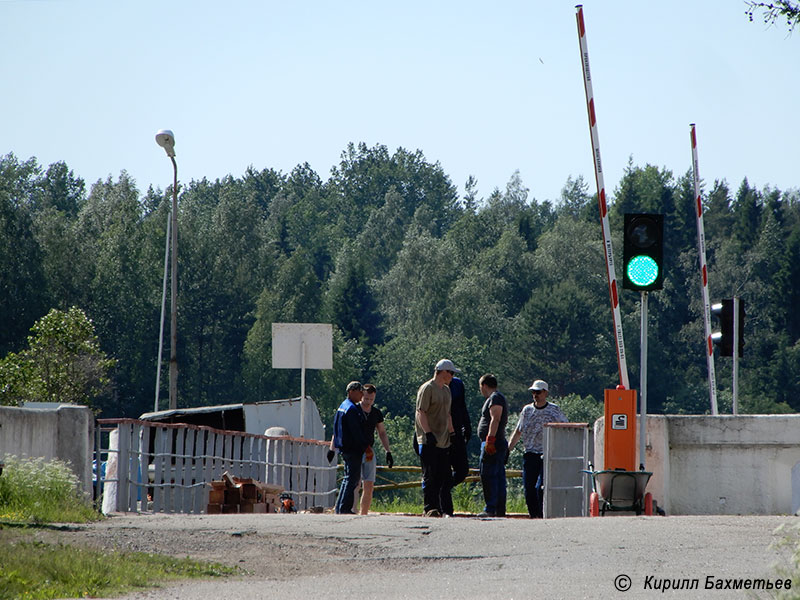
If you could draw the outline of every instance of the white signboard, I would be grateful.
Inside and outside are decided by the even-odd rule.
[[[284,369],[332,369],[332,325],[319,323],[272,323],[272,367]],[[303,350],[305,350],[305,360],[303,360]]]
[[[332,324],[294,323],[272,323],[272,368],[295,369],[301,369],[301,408],[300,437],[305,437],[306,396],[305,391],[305,369],[332,369]]]

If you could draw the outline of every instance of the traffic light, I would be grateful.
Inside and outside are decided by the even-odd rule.
[[[664,216],[660,214],[624,214],[623,275],[623,288],[627,289],[645,291],[663,289],[663,224]]]
[[[720,347],[720,356],[733,356],[734,338],[734,299],[723,299],[721,303],[714,304],[711,308],[711,313],[719,320],[721,332],[712,333],[712,342]],[[743,356],[743,331],[745,311],[744,310],[744,302],[740,299],[738,303],[739,308],[738,323],[738,356]]]

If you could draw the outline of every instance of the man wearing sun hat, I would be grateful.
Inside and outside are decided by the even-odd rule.
[[[450,359],[441,359],[435,366],[433,378],[422,384],[418,390],[415,415],[415,432],[418,445],[422,469],[422,485],[425,516],[441,517],[444,513],[443,495],[448,492],[451,475],[449,457],[450,435],[454,430],[450,413],[451,405],[451,395],[448,385],[459,370]]]
[[[544,381],[539,379],[534,381],[528,389],[532,393],[533,402],[523,407],[515,430],[508,444],[509,454],[521,436],[525,451],[523,458],[523,483],[528,510],[530,518],[543,518],[543,491],[542,487],[544,479],[543,450],[543,428],[547,423],[560,422],[568,422],[567,418],[558,406],[547,401],[550,386]]]

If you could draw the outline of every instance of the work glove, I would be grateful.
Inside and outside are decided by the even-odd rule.
[[[372,447],[368,446],[365,451],[365,457],[367,462],[372,461],[374,457],[374,451]]]
[[[330,448],[327,453],[327,458],[329,463],[330,463],[334,460],[335,454],[336,454],[334,450],[330,450]]]
[[[488,436],[486,440],[485,446],[485,450],[488,455],[492,456],[496,454],[496,448],[495,444],[496,436]]]
[[[389,450],[386,453],[386,462],[387,466],[391,469],[393,467],[394,463],[392,454]]]
[[[436,446],[437,444],[437,440],[435,434],[432,432],[427,432],[426,435],[426,444],[432,446]]]

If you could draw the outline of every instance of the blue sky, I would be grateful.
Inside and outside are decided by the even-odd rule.
[[[0,101],[0,153],[38,159],[44,166],[61,159],[89,184],[127,170],[143,193],[149,185],[164,188],[172,181],[172,166],[153,138],[161,127],[174,130],[180,180],[241,176],[248,166],[288,171],[306,161],[325,180],[349,141],[421,150],[430,162],[439,162],[461,192],[468,176],[477,177],[480,197],[504,187],[516,169],[536,200],[556,200],[567,178],[581,175],[595,188],[573,2],[369,1],[184,1],[0,0],[0,70],[4,83]],[[736,0],[676,0],[672,2],[589,0],[583,2],[607,190],[614,191],[631,155],[635,165],[654,164],[681,176],[691,168],[689,123],[697,123],[700,173],[709,188],[714,179],[726,179],[734,192],[745,175],[756,187],[800,188],[797,108],[800,104],[800,34],[789,35],[784,24],[771,27],[746,19],[744,2]]]

